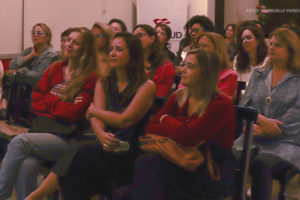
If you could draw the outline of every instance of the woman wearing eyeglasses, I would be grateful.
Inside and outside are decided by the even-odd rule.
[[[154,28],[146,24],[141,24],[134,27],[133,34],[141,39],[143,49],[144,57],[144,63],[145,71],[149,78],[155,83],[156,89],[156,96],[161,97],[168,97],[170,94],[174,80],[175,74],[175,70],[172,62],[165,58],[161,52],[159,40],[156,32]]]
[[[18,71],[25,74],[28,78],[33,77],[39,78],[43,75],[46,70],[53,62],[57,60],[58,55],[52,48],[51,42],[52,34],[50,28],[46,24],[42,23],[37,23],[39,24],[34,25],[31,32],[31,35],[33,46],[24,50],[18,57],[13,58],[10,62],[9,69],[6,71],[3,85],[4,87],[3,95],[5,99],[2,100],[0,107],[2,111],[0,111],[1,113],[5,113],[6,111],[7,104],[6,100],[8,96],[8,92],[9,88],[8,83],[8,78],[11,77]]]
[[[263,67],[268,59],[267,56],[267,46],[264,39],[264,35],[261,29],[260,29],[255,26],[247,26],[240,29],[238,28],[239,32],[237,34],[238,42],[237,51],[237,55],[234,60],[233,65],[234,69],[238,74],[238,81],[245,81],[247,86],[253,72],[255,68]]]
[[[109,50],[109,46],[113,36],[112,28],[108,25],[103,23],[98,22],[94,24],[92,28],[92,33],[94,34],[96,42],[97,57],[98,65],[98,69],[99,77],[102,78],[106,76],[108,74],[109,70],[109,62],[108,58]]]

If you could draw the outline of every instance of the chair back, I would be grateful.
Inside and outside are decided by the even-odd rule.
[[[240,169],[240,174],[238,182],[238,190],[237,199],[242,200],[246,200],[246,184],[249,168],[250,154],[250,150],[252,138],[252,132],[253,124],[256,122],[258,114],[256,109],[252,108],[243,107],[239,106],[235,106],[235,110],[237,126],[237,131],[238,135],[243,134],[244,134],[244,138],[243,149],[241,158]],[[243,125],[245,121],[245,128],[243,128]]]
[[[238,81],[237,84],[237,91],[236,96],[234,101],[234,105],[238,105],[240,101],[242,92],[242,90],[245,90],[246,88],[246,82],[242,81]]]

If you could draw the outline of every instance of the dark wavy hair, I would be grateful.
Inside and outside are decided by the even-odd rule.
[[[127,31],[127,27],[123,21],[120,19],[114,18],[110,20],[108,24],[110,25],[115,22],[116,23],[118,23],[121,27],[122,31]]]
[[[148,78],[145,73],[144,67],[143,50],[142,45],[140,39],[136,37],[130,33],[126,32],[120,32],[115,35],[113,39],[118,38],[122,38],[125,42],[128,49],[130,60],[126,70],[127,75],[129,82],[130,88],[127,90],[127,94],[123,98],[120,103],[122,105],[127,105],[135,94],[137,90]],[[111,67],[109,74],[101,81],[104,89],[104,91],[108,98],[108,102],[113,100],[112,88],[117,80],[116,71]]]
[[[267,55],[267,53],[268,49],[264,39],[264,34],[262,30],[256,26],[245,26],[239,29],[238,28],[237,38],[238,42],[237,51],[237,57],[236,68],[238,72],[245,72],[249,70],[250,68],[250,63],[248,54],[244,51],[242,43],[242,37],[241,39],[242,33],[246,30],[247,30],[251,31],[254,35],[257,42],[256,55],[256,64],[258,64],[262,63]]]
[[[171,37],[172,31],[170,27],[168,25],[164,24],[158,24],[155,26],[155,30],[159,27],[163,29],[165,31],[167,39],[167,43],[165,44],[165,48],[169,48],[170,46],[169,41]]]
[[[155,71],[155,69],[162,65],[164,61],[164,56],[160,48],[160,45],[158,37],[156,32],[154,28],[149,25],[145,24],[139,24],[134,28],[133,33],[137,28],[141,28],[146,31],[149,36],[154,36],[155,39],[151,45],[150,52],[151,50],[148,60],[151,65],[151,71]]]

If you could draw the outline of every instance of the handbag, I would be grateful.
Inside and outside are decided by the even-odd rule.
[[[33,122],[29,132],[33,133],[51,133],[59,135],[70,135],[76,131],[77,130],[80,123],[69,123],[56,120],[53,119],[49,117],[37,115],[33,120]]]
[[[211,152],[208,146],[204,141],[196,146],[184,146],[177,143],[170,138],[151,134],[147,134],[144,136],[140,136],[139,140],[141,144],[140,148],[145,151],[154,153],[159,155],[171,162],[187,170],[192,171],[196,171],[198,166],[202,164],[206,158],[207,163],[207,167],[210,175],[213,180],[220,180],[221,176],[220,169],[212,158]],[[205,150],[205,156],[197,149],[204,144]]]

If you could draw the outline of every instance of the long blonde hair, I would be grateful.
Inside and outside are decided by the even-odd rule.
[[[197,106],[197,115],[200,116],[204,113],[212,97],[218,93],[217,90],[217,85],[219,74],[221,67],[220,61],[216,53],[210,51],[198,49],[193,49],[187,53],[187,56],[191,54],[195,54],[198,62],[198,67],[200,67],[202,75],[202,80],[200,85],[199,83],[199,88],[201,88],[202,96],[202,101],[199,102]],[[177,91],[177,102],[179,107],[182,107],[188,100],[190,96],[190,92],[188,86]]]
[[[72,70],[71,78],[70,81],[66,87],[63,92],[63,101],[68,102],[69,102],[73,101],[76,96],[77,96],[85,82],[86,79],[91,73],[96,71],[97,64],[97,60],[95,42],[94,36],[90,30],[84,27],[79,27],[75,28],[71,28],[70,33],[74,32],[78,32],[81,33],[82,37],[82,53],[78,63],[76,64]]]

